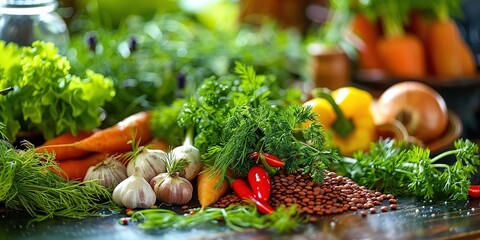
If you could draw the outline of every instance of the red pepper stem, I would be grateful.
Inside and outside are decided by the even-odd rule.
[[[325,88],[316,88],[318,89],[314,89],[312,95],[315,97],[323,98],[324,99],[332,106],[334,111],[335,111],[337,117],[332,126],[332,129],[338,134],[342,137],[345,137],[349,135],[355,128],[355,127],[351,119],[347,119],[340,108],[331,95],[331,91],[329,89]]]
[[[262,153],[260,157],[261,164],[262,164],[264,168],[270,176],[273,176],[277,171],[276,169],[272,167],[267,163],[264,155]]]

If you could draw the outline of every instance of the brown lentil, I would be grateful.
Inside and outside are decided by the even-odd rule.
[[[384,194],[378,191],[368,189],[364,186],[360,186],[355,182],[347,177],[341,176],[334,172],[326,171],[324,181],[319,184],[315,183],[311,177],[303,174],[300,172],[288,174],[281,171],[271,179],[271,195],[268,203],[274,208],[283,205],[290,206],[297,203],[299,213],[310,215],[309,221],[315,221],[319,219],[313,216],[319,216],[343,213],[347,211],[360,211],[361,216],[366,216],[369,212],[373,214],[377,212],[375,206],[380,206],[383,200],[389,199],[390,209],[397,209],[397,204],[392,194]],[[243,201],[233,192],[225,195],[211,206],[224,208],[232,204],[243,204]],[[383,206],[379,209],[384,212],[389,210],[387,206]]]

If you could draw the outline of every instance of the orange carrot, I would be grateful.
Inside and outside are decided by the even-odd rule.
[[[102,161],[106,159],[109,153],[100,152],[102,153],[94,153],[87,156],[83,158],[72,159],[63,161],[58,163],[58,165],[63,171],[59,172],[54,170],[60,176],[67,180],[75,180],[82,181],[89,167],[93,166]]]
[[[362,41],[356,46],[358,50],[358,58],[360,66],[365,69],[380,69],[383,67],[377,52],[376,46],[378,41],[379,35],[379,31],[375,23],[371,20],[366,17],[362,14],[356,14],[352,22],[352,32],[356,34]]]
[[[382,38],[379,40],[378,49],[380,57],[384,64],[385,68],[391,75],[403,77],[416,78],[420,79],[426,75],[426,64],[424,48],[419,38],[412,34],[404,33],[406,34]]]
[[[147,146],[150,146],[151,149],[157,149],[165,151],[169,149],[170,145],[165,141],[161,140],[157,138],[153,138],[150,142],[146,143]]]
[[[229,187],[228,180],[225,178],[220,184],[220,178],[221,174],[217,174],[213,175],[213,168],[204,168],[200,173],[197,178],[197,185],[198,197],[201,207],[204,208],[214,203],[228,191]]]
[[[35,152],[38,153],[47,153],[54,154],[55,156],[55,160],[58,162],[69,159],[82,157],[87,155],[92,152],[82,150],[77,148],[71,144],[58,144],[56,145],[50,145],[40,146],[36,148],[35,147]]]
[[[427,33],[426,43],[427,51],[427,57],[431,63],[434,76],[447,77],[457,77],[463,75],[462,61],[459,53],[460,51],[460,36],[455,24],[451,19],[446,20],[437,20],[433,21]]]
[[[462,65],[462,68],[464,76],[472,76],[476,75],[477,71],[477,63],[475,59],[475,57],[472,51],[466,42],[462,39],[461,39],[459,51],[460,56]]]
[[[92,135],[94,131],[82,131],[75,135],[68,133],[62,134],[54,138],[50,139],[46,141],[40,146],[34,149],[36,153],[48,153],[55,154],[55,161],[61,161],[67,159],[77,158],[88,155],[90,152],[78,149],[70,144],[83,139]]]
[[[151,132],[149,126],[149,121],[151,116],[151,112],[142,111],[132,115],[124,119],[111,127],[98,131],[89,137],[72,144],[77,148],[86,151],[116,153],[121,153],[133,150],[129,142],[130,140],[134,140],[141,145],[143,145],[151,140],[152,138]],[[135,137],[135,139],[131,138]]]
[[[55,145],[73,143],[80,140],[84,139],[92,135],[95,132],[92,130],[88,130],[84,131],[77,132],[79,133],[75,135],[71,133],[65,133],[60,135],[56,137],[45,141],[42,145],[42,146],[51,145]]]

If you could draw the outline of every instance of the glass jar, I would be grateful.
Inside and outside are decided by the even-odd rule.
[[[21,46],[29,46],[34,41],[39,40],[53,42],[62,53],[68,47],[69,35],[67,26],[63,19],[56,11],[58,4],[57,0],[0,0],[0,39],[8,43],[13,42]]]

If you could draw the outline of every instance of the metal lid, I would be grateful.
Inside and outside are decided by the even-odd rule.
[[[39,14],[54,11],[58,6],[58,0],[0,0],[0,14],[24,15]]]

